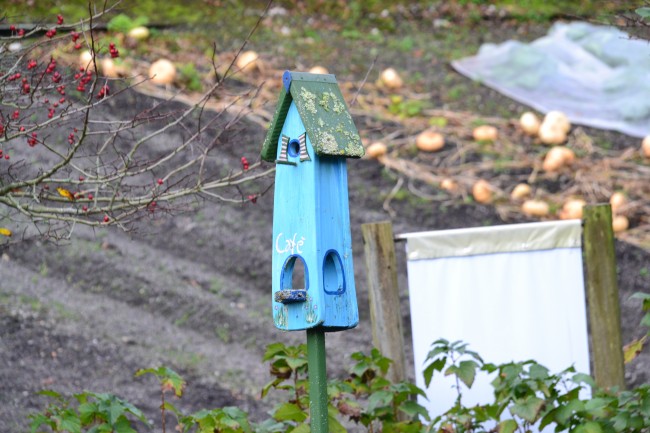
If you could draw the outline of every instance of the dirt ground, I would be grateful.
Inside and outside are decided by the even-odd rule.
[[[169,217],[143,220],[133,234],[112,230],[95,231],[78,226],[71,240],[57,244],[31,239],[0,248],[0,432],[27,432],[26,414],[44,408],[45,398],[36,394],[42,388],[67,393],[83,390],[114,393],[141,408],[159,431],[159,390],[153,378],[132,378],[135,370],[165,364],[182,374],[188,381],[186,395],[175,404],[187,411],[237,404],[259,421],[272,406],[259,398],[261,387],[269,380],[268,367],[260,362],[266,345],[278,341],[294,344],[304,343],[305,334],[280,332],[273,327],[270,298],[273,192],[250,204],[230,205],[208,202]],[[396,233],[529,221],[521,215],[506,219],[493,207],[460,200],[428,201],[410,193],[393,199],[387,212],[384,205],[398,179],[375,160],[363,159],[348,163],[350,204],[356,281],[361,323],[355,330],[327,335],[328,375],[341,377],[349,364],[349,353],[372,348],[366,278],[360,224],[390,219]],[[635,292],[650,292],[650,252],[629,243],[616,241],[623,336],[626,343],[642,335],[640,302],[629,297]],[[265,131],[259,125],[244,121],[221,139],[219,165],[232,166],[243,154],[256,161]],[[408,297],[403,247],[397,244],[399,275],[407,357],[411,357]],[[650,354],[647,350],[625,368],[628,386],[650,382]],[[363,135],[380,136],[400,126],[393,120],[354,116]],[[428,77],[451,76],[450,82],[475,86],[442,64],[434,64],[435,71]],[[618,149],[631,145],[632,141],[617,133],[592,131],[594,135],[612,141]],[[483,87],[480,98],[508,105],[516,111],[524,108]],[[434,92],[430,103],[444,104],[444,98]],[[424,87],[437,85],[433,77],[421,82]],[[360,70],[350,73],[360,81],[366,71]],[[260,181],[260,190],[271,184],[271,178]],[[140,104],[152,103],[149,97],[140,96]],[[114,106],[115,114],[127,107]]]

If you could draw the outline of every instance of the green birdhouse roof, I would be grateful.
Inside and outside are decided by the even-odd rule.
[[[278,142],[291,102],[295,102],[297,109],[316,154],[320,156],[334,156],[358,158],[364,155],[364,149],[361,143],[361,139],[346,105],[334,75],[330,74],[315,74],[286,71],[283,76],[283,86],[274,116],[264,141],[261,153],[262,159],[271,162],[276,160]]]

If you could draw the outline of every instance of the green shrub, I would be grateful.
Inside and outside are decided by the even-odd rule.
[[[393,383],[386,378],[391,361],[374,348],[368,356],[358,351],[352,355],[353,364],[347,378],[328,380],[327,387],[329,402],[329,432],[342,433],[353,423],[364,427],[368,432],[509,433],[525,433],[534,425],[540,428],[556,423],[555,432],[596,433],[650,433],[650,386],[644,385],[629,391],[597,389],[591,377],[569,368],[555,375],[535,361],[512,362],[498,365],[484,362],[478,353],[469,350],[467,344],[440,339],[433,343],[425,364],[424,377],[427,386],[440,374],[455,377],[457,397],[454,405],[436,419],[430,419],[424,407],[417,403],[415,397],[426,395],[421,389],[408,382]],[[166,368],[139,370],[135,375],[154,374],[160,382],[162,399],[161,408],[164,432],[166,414],[171,413],[178,420],[177,430],[184,433],[264,433],[283,432],[304,433],[310,431],[308,363],[305,345],[292,346],[276,343],[268,346],[263,359],[270,364],[272,380],[262,388],[262,398],[272,391],[282,393],[283,401],[273,408],[268,419],[260,423],[252,423],[245,412],[235,407],[205,409],[186,415],[164,398],[169,391],[180,397],[185,387],[185,381],[173,370]],[[138,423],[148,423],[141,411],[129,403],[113,395],[85,392],[68,398],[51,391],[44,391],[53,400],[43,412],[30,415],[32,432],[43,432],[45,428],[52,432],[89,433],[109,432],[133,433]],[[467,407],[462,402],[463,393],[472,386],[478,372],[493,374],[494,400],[486,404]],[[591,398],[580,398],[581,390],[591,388]]]

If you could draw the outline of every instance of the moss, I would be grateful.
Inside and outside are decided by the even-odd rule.
[[[315,100],[316,102],[316,95],[305,88],[303,86],[300,91],[301,100],[305,110],[313,114],[317,114],[317,110]]]
[[[333,111],[338,114],[343,113],[343,112],[347,113],[346,107],[345,106],[336,96],[336,95],[331,92],[329,92],[333,101]]]
[[[326,131],[322,131],[319,135],[318,144],[319,149],[320,148],[321,152],[329,154],[334,154],[338,153],[339,147],[333,134]]]
[[[329,106],[330,92],[323,92],[319,101],[319,105],[324,109],[329,112]]]

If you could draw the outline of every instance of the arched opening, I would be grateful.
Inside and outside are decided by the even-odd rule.
[[[333,295],[339,295],[345,293],[345,278],[342,261],[338,253],[334,250],[329,250],[324,257],[323,266],[323,285],[325,293]]]
[[[306,301],[306,293],[309,287],[308,270],[304,259],[298,255],[291,255],[284,263],[280,277],[280,290],[275,293],[275,302],[288,303],[302,302]]]

